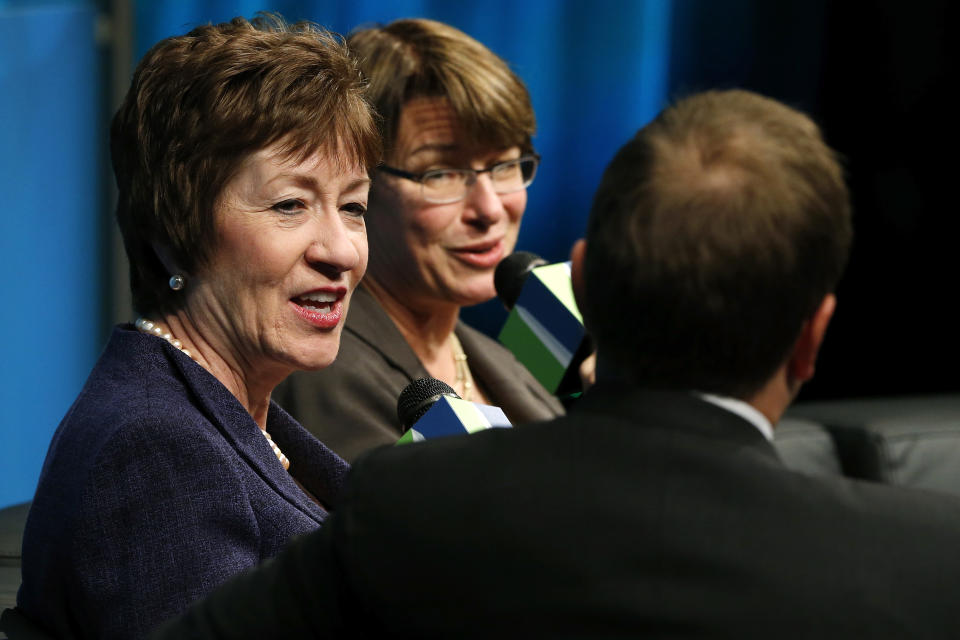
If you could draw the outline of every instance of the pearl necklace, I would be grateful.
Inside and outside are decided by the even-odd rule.
[[[191,352],[182,345],[181,341],[175,338],[171,332],[163,330],[163,326],[141,317],[136,320],[135,325],[140,332],[153,335],[162,338],[196,362],[196,359]]]
[[[171,332],[167,331],[159,324],[141,317],[135,321],[135,326],[140,332],[162,338],[196,362],[196,358],[187,348],[183,347],[182,342],[174,337]],[[266,439],[271,448],[285,470],[289,470],[290,464],[289,459],[285,456],[269,434],[265,429],[259,429]]]
[[[470,401],[474,384],[472,376],[467,361],[467,357],[457,336],[452,332],[450,338],[454,355],[455,373],[455,385],[461,386],[463,390],[462,399]]]
[[[261,430],[271,448],[285,470],[289,471],[290,463],[289,459],[284,455],[276,443],[272,439],[269,433],[264,429]]]

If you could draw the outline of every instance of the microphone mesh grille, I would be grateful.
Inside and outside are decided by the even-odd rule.
[[[497,295],[508,311],[512,309],[519,297],[525,281],[529,274],[534,268],[547,264],[545,260],[533,253],[524,251],[519,251],[509,255],[501,260],[496,267],[494,275],[494,284]]]
[[[421,378],[415,380],[405,387],[398,397],[397,414],[404,431],[411,426],[425,414],[440,397],[447,395],[459,398],[454,389],[444,382],[434,378]]]

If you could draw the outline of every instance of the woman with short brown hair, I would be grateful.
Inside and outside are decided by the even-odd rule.
[[[503,347],[459,321],[460,308],[494,298],[493,272],[499,260],[513,251],[526,204],[526,188],[533,181],[539,161],[531,142],[536,123],[526,87],[502,59],[471,37],[444,23],[423,19],[407,19],[353,33],[348,40],[369,81],[368,97],[380,113],[386,160],[377,170],[370,195],[370,266],[345,327],[341,356],[329,370],[295,374],[278,388],[277,400],[333,449],[350,460],[375,445],[394,443],[401,434],[396,413],[397,396],[414,379],[428,376],[446,381],[465,399],[501,406],[514,424],[552,418],[563,409]]]
[[[351,293],[367,268],[365,214],[371,169],[380,159],[380,141],[359,72],[342,40],[317,27],[268,17],[200,27],[157,44],[142,60],[112,127],[112,154],[119,192],[117,215],[130,262],[136,324],[117,326],[85,386],[53,437],[27,524],[23,546],[23,583],[17,603],[26,616],[58,637],[137,638],[232,575],[276,554],[291,537],[319,528],[336,497],[348,465],[270,400],[273,387],[294,369],[320,369],[334,361]]]

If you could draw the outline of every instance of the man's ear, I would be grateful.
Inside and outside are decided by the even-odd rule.
[[[826,295],[808,320],[804,323],[788,364],[788,373],[793,380],[800,383],[810,380],[814,374],[816,360],[817,356],[836,306],[836,296],[831,293]]]
[[[581,238],[575,242],[571,250],[571,277],[574,296],[576,302],[581,311],[584,307],[585,299],[584,264],[587,244],[585,239]]]

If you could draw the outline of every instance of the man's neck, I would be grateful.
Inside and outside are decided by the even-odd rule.
[[[745,401],[765,416],[774,427],[779,421],[786,410],[795,398],[801,387],[801,383],[790,376],[787,365],[784,365],[769,379],[765,385]]]

